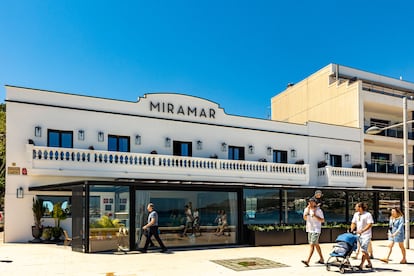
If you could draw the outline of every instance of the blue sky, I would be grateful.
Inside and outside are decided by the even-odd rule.
[[[198,96],[218,103],[229,114],[261,118],[268,118],[271,97],[283,90],[289,82],[296,82],[330,63],[336,63],[392,77],[414,82],[414,15],[414,2],[408,0],[404,1],[366,0],[331,1],[221,0],[110,1],[46,0],[37,1],[1,0],[0,8],[0,102],[5,100],[5,84],[41,89],[133,101],[147,93],[172,92]]]

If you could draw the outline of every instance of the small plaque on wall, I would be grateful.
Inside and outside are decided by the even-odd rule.
[[[20,175],[20,167],[8,167],[7,169],[7,173],[10,175]]]

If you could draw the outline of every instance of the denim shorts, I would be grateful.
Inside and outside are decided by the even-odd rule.
[[[319,239],[320,233],[310,232],[308,232],[308,240],[309,244],[317,244],[319,243]]]
[[[360,246],[362,251],[364,252],[368,252],[368,246],[371,240],[371,237],[367,236],[369,237],[364,236],[360,236],[359,239]]]

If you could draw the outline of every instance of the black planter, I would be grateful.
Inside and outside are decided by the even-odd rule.
[[[322,228],[321,234],[319,238],[319,243],[330,243],[331,241],[331,229],[329,228]]]
[[[387,240],[388,238],[388,226],[373,226],[372,229],[372,240]]]
[[[414,238],[414,225],[410,225],[410,238]]]
[[[334,243],[336,242],[336,238],[340,235],[347,232],[348,229],[343,227],[332,227],[331,230],[331,242]]]
[[[287,230],[285,231],[251,231],[250,236],[251,240],[250,241],[251,244],[257,246],[265,246],[286,245],[290,245],[294,244],[295,231],[291,230]]]
[[[306,244],[308,243],[307,234],[306,230],[304,229],[296,229],[294,230],[295,234],[295,244]]]
[[[34,239],[30,242],[39,243],[43,241],[39,238],[42,236],[42,231],[43,229],[36,226],[32,226],[32,235]]]

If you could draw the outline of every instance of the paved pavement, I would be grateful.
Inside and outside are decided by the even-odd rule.
[[[305,259],[308,253],[308,245],[257,247],[237,247],[213,249],[196,249],[174,250],[167,254],[155,251],[144,254],[138,252],[120,253],[97,253],[89,254],[74,252],[67,246],[51,244],[42,244],[2,243],[2,233],[0,233],[0,275],[99,275],[110,276],[167,275],[171,276],[178,275],[182,276],[187,275],[236,275],[240,276],[251,275],[339,275],[339,271],[335,266],[329,272],[324,265],[312,264],[318,260],[317,255],[313,256],[311,267],[306,267],[299,261]],[[414,275],[414,249],[407,250],[408,264],[399,264],[401,257],[400,249],[395,245],[390,264],[385,264],[376,259],[372,261],[374,269],[354,272],[345,272],[357,275]],[[282,267],[267,269],[258,269],[247,271],[235,271],[211,261],[255,257],[262,258],[287,265],[286,267]],[[383,257],[387,251],[386,241],[373,241],[374,255],[377,258]],[[322,250],[326,260],[331,251],[333,244],[321,244]],[[352,265],[358,265],[360,260],[351,260]],[[411,244],[414,248],[414,240],[412,239]]]

